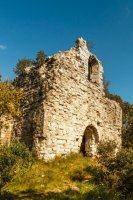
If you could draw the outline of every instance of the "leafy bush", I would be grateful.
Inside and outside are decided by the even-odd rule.
[[[117,173],[117,174],[119,177],[119,182],[118,180],[117,188],[123,192],[123,193],[127,194],[131,192],[132,192],[133,184],[133,149],[120,149],[122,150],[118,152],[116,157],[115,160],[114,168]]]
[[[100,162],[101,163],[106,166],[109,166],[110,160],[111,162],[112,158],[113,160],[116,154],[116,148],[117,146],[115,141],[111,140],[106,140],[108,141],[103,141],[99,142],[98,149],[97,148],[98,152],[99,157],[98,158]]]
[[[108,142],[107,143],[103,142],[105,143],[101,143],[98,148],[99,158],[98,158],[101,165],[99,169],[99,174],[101,174],[97,176],[98,181],[101,182],[101,181],[106,185],[107,185],[118,192],[120,192],[123,194],[129,194],[132,192],[133,184],[133,149],[131,148],[121,148],[115,156],[115,144],[113,141],[112,144]]]
[[[99,156],[101,157],[102,155],[102,157],[105,156],[112,156],[110,155],[114,156],[115,154],[115,150],[116,146],[117,146],[115,141],[113,140],[106,140],[108,141],[102,140],[104,141],[100,141],[98,145],[98,150],[97,148]]]
[[[33,160],[32,154],[31,153],[26,146],[26,145],[17,141],[13,141],[10,145],[5,145],[1,147],[0,152],[0,189],[7,183],[12,180],[15,175],[21,170],[21,171],[27,169],[32,164]]]

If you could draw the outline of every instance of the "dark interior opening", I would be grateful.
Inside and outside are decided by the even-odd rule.
[[[92,56],[89,57],[88,64],[88,80],[91,80],[91,76],[93,73],[93,68],[98,65],[98,62],[96,58],[92,55]]]
[[[99,139],[97,131],[95,127],[93,126],[87,126],[84,132],[83,136],[80,150],[83,154],[85,156],[92,156],[96,154],[97,152],[97,145],[99,141]]]

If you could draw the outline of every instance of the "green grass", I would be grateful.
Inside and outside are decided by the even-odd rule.
[[[119,199],[118,196],[101,184],[95,183],[95,174],[88,171],[88,169],[94,168],[98,167],[98,163],[90,158],[84,157],[79,154],[73,154],[63,158],[58,157],[52,161],[47,163],[43,161],[37,161],[32,165],[31,169],[24,174],[19,175],[15,177],[15,179],[3,188],[1,199],[18,200],[64,200],[99,200],[97,199],[104,200],[115,200]]]

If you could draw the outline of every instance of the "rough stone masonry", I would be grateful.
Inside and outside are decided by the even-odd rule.
[[[103,70],[102,65],[95,55],[88,51],[87,42],[81,38],[76,40],[76,45],[68,51],[60,52],[52,56],[47,58],[45,64],[40,67],[27,67],[23,73],[18,79],[17,86],[23,89],[25,94],[25,99],[22,106],[22,117],[16,121],[14,132],[15,132],[15,137],[19,137],[27,143],[30,147],[35,149],[38,156],[47,160],[53,158],[57,155],[64,155],[73,152],[78,152],[82,151],[85,155],[96,155],[98,142],[102,140],[113,140],[117,141],[118,147],[121,143],[122,112],[122,111],[119,105],[114,101],[108,99],[105,96],[103,84]]]

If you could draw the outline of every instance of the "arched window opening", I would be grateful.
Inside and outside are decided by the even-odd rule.
[[[82,155],[89,156],[95,156],[97,153],[97,146],[99,141],[98,132],[97,134],[97,130],[94,126],[90,125],[92,126],[87,126],[87,128],[85,129],[82,141],[81,148],[81,152],[84,154]]]
[[[88,79],[93,82],[97,82],[98,75],[99,69],[99,64],[97,59],[93,56],[93,55],[89,57],[88,64]]]

